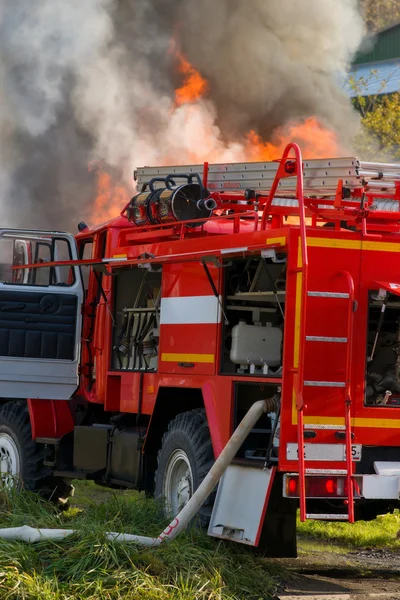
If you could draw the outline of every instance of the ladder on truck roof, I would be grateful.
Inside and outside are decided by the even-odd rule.
[[[285,151],[282,158],[276,161],[239,163],[203,164],[145,167],[137,168],[134,173],[138,191],[143,191],[150,182],[155,190],[165,187],[176,189],[195,174],[197,179],[208,192],[222,214],[241,213],[251,210],[258,214],[269,203],[269,218],[274,228],[282,227],[284,217],[292,216],[299,217],[301,209],[298,195],[297,163],[300,159],[303,182],[303,199],[307,217],[312,218],[312,225],[322,222],[345,222],[366,234],[370,231],[400,232],[400,164],[363,161],[356,157],[328,158],[303,161],[301,157],[291,159]],[[265,228],[266,224],[265,218],[260,227]]]
[[[400,164],[363,161],[356,157],[316,159],[302,161],[303,169],[303,194],[308,197],[331,197],[336,195],[339,179],[351,198],[363,191],[374,193],[388,197],[392,196],[398,198],[400,191]],[[184,165],[151,167],[143,167],[135,169],[134,176],[139,188],[153,178],[161,178],[171,175],[177,174],[176,180],[179,181],[179,174],[186,173],[199,173],[202,178],[202,184],[212,192],[243,192],[247,189],[252,189],[258,193],[269,192],[273,185],[280,161],[258,162]],[[297,200],[296,188],[298,184],[295,177],[280,179],[277,187],[276,196]],[[162,187],[163,183],[155,182],[155,187]],[[381,210],[399,210],[388,207]],[[285,205],[277,201],[273,205]],[[293,162],[292,169],[296,168]]]

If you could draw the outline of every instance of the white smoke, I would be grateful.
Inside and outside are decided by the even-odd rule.
[[[0,176],[0,216],[3,225],[13,225],[70,228],[91,213],[94,190],[94,174],[88,172],[87,164],[98,160],[131,187],[133,167],[146,164],[191,162],[205,160],[243,160],[246,134],[251,128],[268,140],[282,125],[314,115],[338,133],[347,147],[358,124],[348,100],[336,84],[337,72],[344,69],[359,45],[363,32],[362,20],[357,11],[357,0],[217,0],[35,0],[0,0],[0,141],[3,155]],[[209,83],[209,94],[198,102],[177,107],[173,89],[182,84],[171,47],[172,38]]]
[[[113,4],[112,0],[91,0],[83,3],[79,0],[52,0],[33,2],[17,0],[11,3],[3,0],[1,11],[1,56],[2,60],[1,85],[12,108],[12,117],[15,127],[33,136],[38,136],[46,132],[57,120],[59,107],[65,103],[67,93],[66,84],[69,77],[76,75],[80,76],[82,65],[87,61],[96,63],[105,52],[108,43],[112,41],[114,33],[112,23],[108,12]]]

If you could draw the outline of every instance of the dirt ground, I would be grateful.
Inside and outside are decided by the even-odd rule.
[[[295,559],[275,559],[277,563],[289,571],[290,575],[285,581],[277,595],[278,599],[293,600],[297,599],[308,600],[360,600],[364,598],[376,598],[380,600],[400,600],[400,553],[394,553],[384,550],[370,550],[352,551],[338,545],[327,545],[322,542],[299,540],[299,557]]]

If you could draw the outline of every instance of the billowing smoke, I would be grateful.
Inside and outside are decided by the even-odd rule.
[[[97,220],[93,207],[98,169],[107,169],[115,182],[131,186],[133,167],[146,164],[245,159],[246,137],[252,129],[265,140],[274,140],[277,129],[313,115],[337,133],[344,147],[349,147],[357,122],[348,100],[338,87],[337,78],[358,47],[364,30],[354,0],[129,0],[0,0],[0,140],[2,151],[0,175],[0,216],[2,225],[75,230],[77,221],[82,219]],[[195,102],[177,105],[174,90],[183,84],[177,59],[178,49],[208,82],[206,94]]]
[[[211,0],[191,0],[183,2],[172,18],[172,24],[180,16],[182,24],[179,34],[186,55],[209,81],[213,100],[219,116],[218,123],[225,135],[234,136],[254,128],[267,140],[276,127],[290,120],[315,115],[332,127],[348,142],[348,130],[351,110],[348,100],[337,86],[334,73],[340,73],[359,46],[363,32],[362,21],[358,12],[356,0],[303,0],[299,2],[288,0],[226,0],[215,2]]]

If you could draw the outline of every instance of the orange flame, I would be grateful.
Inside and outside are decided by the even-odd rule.
[[[281,157],[286,146],[290,142],[296,142],[300,145],[303,157],[308,159],[317,158],[331,158],[339,156],[341,152],[339,143],[335,132],[323,126],[319,120],[315,117],[309,117],[302,123],[298,123],[292,124],[278,128],[274,133],[272,142],[264,142],[258,134],[254,131],[250,131],[247,137],[246,150],[247,159],[255,161],[271,161]]]
[[[175,55],[177,59],[179,72],[183,75],[184,83],[181,87],[175,90],[175,99],[176,105],[181,106],[182,104],[194,102],[205,95],[209,89],[208,83],[201,75],[178,50],[175,50]]]
[[[109,220],[117,216],[130,199],[129,193],[127,189],[120,185],[113,183],[110,174],[102,170],[98,170],[97,174],[96,195],[93,211],[93,215],[95,223],[101,223]]]

